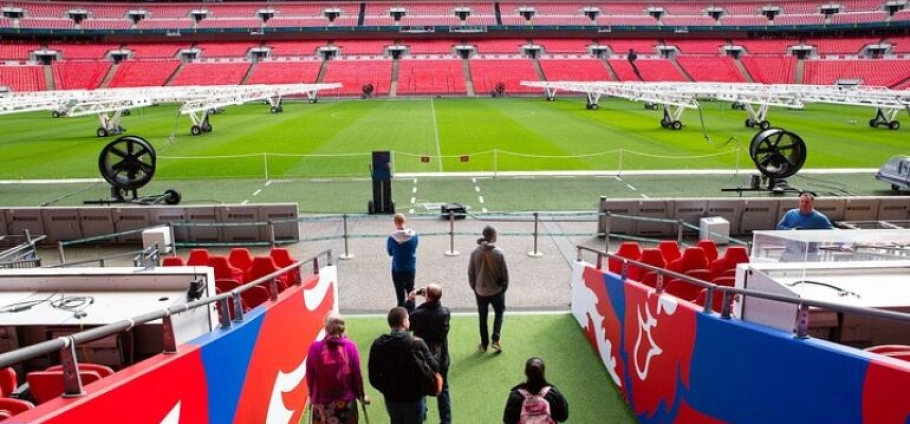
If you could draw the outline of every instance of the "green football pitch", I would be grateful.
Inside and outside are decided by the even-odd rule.
[[[222,177],[279,179],[296,178],[369,177],[370,151],[392,150],[395,173],[506,171],[584,171],[711,169],[754,169],[746,152],[756,130],[744,127],[745,113],[720,102],[703,102],[702,111],[687,110],[682,119],[687,124],[680,132],[660,128],[661,111],[644,110],[641,103],[612,99],[601,101],[599,110],[585,110],[583,98],[561,98],[549,103],[540,98],[506,99],[461,99],[363,100],[324,100],[316,104],[287,102],[282,114],[270,114],[267,105],[253,104],[231,107],[211,118],[215,131],[196,137],[189,135],[189,118],[179,115],[173,104],[136,110],[121,122],[129,134],[144,137],[155,146],[159,158],[156,179],[188,179]],[[109,139],[94,136],[98,120],[92,117],[52,119],[47,112],[0,116],[0,159],[0,179],[98,178],[97,157]],[[876,168],[891,156],[905,153],[905,130],[872,129],[866,124],[875,112],[870,108],[810,104],[805,110],[771,109],[769,121],[798,134],[808,143],[807,168]]]

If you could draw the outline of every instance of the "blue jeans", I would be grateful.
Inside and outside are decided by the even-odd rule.
[[[410,271],[400,272],[392,271],[392,275],[397,301],[397,306],[404,307],[411,313],[415,307],[414,303],[407,301],[407,297],[410,292],[414,290],[416,271]]]
[[[439,373],[443,376],[443,387],[441,392],[437,398],[437,403],[440,421],[441,424],[452,424],[451,411],[451,404],[448,381],[446,369]]]
[[[501,330],[505,308],[505,290],[498,294],[486,297],[475,295],[478,307],[479,317],[479,324],[481,343],[484,347],[488,346],[490,339],[488,332],[488,320],[489,306],[492,305],[494,312],[494,318],[492,338],[493,343],[500,341]]]
[[[411,402],[394,403],[386,402],[386,408],[389,415],[391,424],[422,424],[426,418],[426,409],[425,398],[421,398],[419,401]]]

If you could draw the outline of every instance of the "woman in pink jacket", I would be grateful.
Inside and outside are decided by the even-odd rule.
[[[359,419],[357,404],[358,399],[369,405],[369,398],[365,397],[358,350],[354,342],[345,337],[345,322],[343,316],[332,311],[325,319],[325,338],[312,344],[307,355],[306,376],[314,424],[357,424]]]

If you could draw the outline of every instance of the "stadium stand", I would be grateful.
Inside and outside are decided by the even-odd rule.
[[[744,39],[738,39],[733,42],[734,45],[738,45],[744,47],[749,54],[770,55],[784,55],[788,53],[788,47],[799,44],[799,40],[793,39],[769,39],[765,40],[759,39],[752,39],[748,40]]]
[[[467,94],[463,69],[463,61],[458,59],[442,60],[414,60],[404,59],[399,62],[398,83],[397,95],[433,95],[442,94],[463,96]]]
[[[170,59],[175,58],[179,50],[190,48],[189,43],[135,44],[131,43],[122,48],[132,51],[132,58],[137,59]]]
[[[543,47],[546,53],[587,53],[587,46],[593,43],[589,40],[583,39],[557,39],[535,38],[533,44],[544,46]]]
[[[679,72],[670,60],[664,59],[638,59],[636,63],[644,80],[648,82],[662,82],[687,81],[684,75]],[[629,63],[624,59],[610,59],[608,62],[615,72],[620,81],[638,81]]]
[[[635,50],[639,54],[656,54],[657,52],[655,47],[658,43],[657,40],[651,39],[613,39],[609,40],[598,40],[598,44],[603,45],[608,45],[614,54],[626,54],[630,48]]]
[[[689,16],[666,16],[661,19],[661,24],[669,26],[713,26],[717,24],[717,21],[712,17],[704,15],[693,15]]]
[[[732,58],[728,57],[682,57],[677,57],[677,61],[682,68],[691,76],[694,81],[705,82],[729,82],[738,83],[747,82],[736,66]]]
[[[326,70],[322,81],[342,83],[343,87],[338,90],[334,90],[319,94],[323,96],[342,96],[361,95],[363,85],[372,84],[374,88],[374,95],[379,96],[387,95],[390,89],[392,66],[392,60],[333,60],[326,63]]]
[[[93,61],[86,61],[84,62],[57,62],[52,64],[52,69],[54,76],[54,82],[56,89],[60,90],[83,89],[94,89],[98,88],[109,71],[111,66],[111,62]]]
[[[665,45],[674,46],[682,53],[688,55],[694,54],[707,55],[717,55],[721,53],[720,46],[725,45],[725,41],[720,39],[704,40],[678,39],[664,41]]]
[[[235,62],[231,63],[190,63],[184,64],[168,85],[175,86],[202,85],[223,85],[240,84],[250,67],[250,62]]]
[[[248,42],[220,42],[216,43],[199,43],[195,46],[202,50],[202,58],[245,58],[249,50],[258,45]]]
[[[484,95],[493,91],[500,82],[505,84],[507,96],[510,93],[539,93],[540,89],[520,86],[520,81],[539,81],[538,76],[531,60],[523,59],[506,59],[498,60],[479,59],[469,61],[475,92],[479,95]]]
[[[797,59],[793,57],[762,57],[746,56],[741,59],[743,64],[755,82],[767,84],[791,84],[795,83],[795,76]]]
[[[759,15],[726,15],[721,17],[720,24],[726,26],[765,26],[771,23],[767,17]]]
[[[63,60],[94,60],[103,59],[108,51],[119,49],[119,44],[48,44],[47,49],[60,52]]]
[[[390,40],[345,40],[341,41],[337,41],[333,44],[340,49],[340,54],[345,55],[382,55],[386,46],[394,43]]]
[[[110,88],[123,87],[163,86],[176,70],[180,66],[180,62],[176,60],[147,60],[143,61],[127,61],[119,64],[118,68],[108,85]]]
[[[319,47],[327,45],[322,41],[311,41],[307,40],[301,41],[282,41],[277,40],[267,42],[266,46],[270,48],[270,56],[275,57],[298,57],[305,58],[316,57],[316,52]]]
[[[453,46],[460,43],[456,40],[452,39],[439,39],[435,40],[407,40],[401,43],[408,47],[410,54],[453,54]]]
[[[30,52],[37,50],[40,46],[35,43],[28,43],[12,42],[4,41],[0,46],[0,59],[5,60],[28,60]]]
[[[322,63],[318,61],[276,61],[272,62],[260,62],[255,65],[247,84],[283,84],[304,83],[308,84],[315,83]]]
[[[540,59],[539,63],[547,81],[608,81],[612,79],[604,64],[601,60],[591,59]]]
[[[520,54],[520,46],[528,44],[526,39],[500,39],[498,40],[476,40],[476,42],[470,43],[475,45],[478,53],[483,54]]]
[[[806,61],[805,68],[804,83],[810,84],[829,85],[834,84],[839,80],[860,80],[866,86],[881,86],[888,87],[904,81],[910,74],[910,60],[887,60],[816,60]]]
[[[189,29],[194,25],[194,21],[192,19],[184,18],[177,18],[175,19],[145,19],[137,23],[135,27],[138,30],[169,29]]]
[[[878,43],[880,38],[838,38],[836,39],[808,39],[804,44],[814,46],[819,54],[849,54],[854,55],[860,53],[864,46]]]
[[[131,21],[124,19],[89,19],[81,21],[80,28],[88,30],[125,30],[129,29],[134,25]]]
[[[15,91],[39,91],[47,89],[43,73],[42,66],[0,66],[0,86],[6,86]]]

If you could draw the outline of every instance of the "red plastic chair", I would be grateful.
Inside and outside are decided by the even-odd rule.
[[[63,373],[62,369],[55,371],[42,371],[29,373],[26,377],[32,395],[38,404],[40,404],[58,397],[64,393]],[[94,371],[84,371],[80,370],[79,373],[83,384],[86,385],[101,379],[98,373]]]
[[[720,277],[715,277],[711,282],[717,285],[722,286],[731,287],[735,287],[735,277],[729,276],[722,276]]]
[[[288,249],[284,248],[272,248],[270,252],[270,256],[278,268],[284,268],[292,265],[298,261],[291,255]],[[288,285],[295,284],[299,284],[301,280],[300,268],[296,268],[288,273],[286,279]]]
[[[641,256],[641,251],[637,242],[622,242],[614,253],[621,257],[637,261]],[[610,271],[616,274],[620,274],[622,270],[622,261],[612,258],[608,260]]]
[[[12,398],[0,398],[0,410],[8,412],[12,416],[13,416],[26,411],[34,408],[36,406],[28,401]]]
[[[228,258],[231,265],[242,270],[244,273],[248,273],[253,261],[253,257],[248,248],[232,248],[229,254]]]
[[[219,255],[212,255],[209,259],[208,265],[213,268],[216,281],[220,279],[239,281],[244,281],[244,273],[241,269],[231,266],[227,257]]]
[[[663,253],[664,261],[668,264],[680,258],[681,254],[677,241],[673,240],[664,240],[659,242],[658,249]]]
[[[697,297],[699,292],[703,289],[699,286],[677,279],[671,279],[665,292],[678,298],[689,301],[694,301]]]
[[[704,254],[704,250],[699,247],[689,247],[684,250],[681,257],[667,266],[669,270],[680,273],[685,273],[686,271],[699,269],[706,270],[708,269],[708,262]]]
[[[16,371],[11,367],[7,367],[0,370],[0,396],[8,396],[15,391],[18,387],[18,383]]]
[[[114,374],[114,370],[110,367],[105,365],[90,363],[78,363],[77,368],[81,371],[91,371],[95,372],[102,378],[109,376]],[[55,366],[48,367],[45,371],[63,371],[63,365],[53,365]]]
[[[248,308],[254,308],[270,300],[269,292],[264,286],[254,286],[241,293],[241,301],[250,307]]]
[[[658,274],[657,272],[652,271],[644,274],[641,279],[641,283],[656,289],[657,286]]]
[[[187,266],[208,266],[210,257],[209,251],[206,249],[192,249],[187,260]]]
[[[718,257],[718,252],[716,242],[712,239],[704,239],[700,240],[696,243],[696,247],[701,247],[704,251],[706,259],[710,262],[715,261]]]
[[[723,293],[715,290],[712,300],[712,304],[711,308],[714,312],[721,313],[723,305]],[[707,293],[707,289],[702,289],[698,294],[693,302],[701,306],[705,306],[705,300]]]
[[[172,266],[185,266],[185,262],[182,257],[176,256],[165,256],[162,260],[162,265],[167,267]]]
[[[270,256],[255,256],[252,265],[247,275],[248,280],[247,282],[253,281],[275,272],[279,269]],[[277,280],[280,290],[284,290],[287,286],[287,275],[282,275],[277,278]]]
[[[656,248],[646,248],[641,251],[641,255],[639,259],[640,262],[656,267],[663,268],[667,265],[660,250]],[[635,280],[639,280],[639,278],[652,271],[640,268],[636,266],[630,266],[629,277]]]

